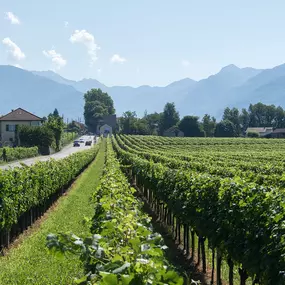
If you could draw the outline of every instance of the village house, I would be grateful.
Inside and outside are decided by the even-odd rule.
[[[43,119],[21,108],[17,108],[19,109],[13,110],[9,113],[1,117],[0,118],[0,142],[2,142],[2,145],[6,145],[10,144],[11,145],[15,140],[15,134],[16,126],[19,125],[40,126]]]
[[[274,130],[270,135],[271,138],[285,138],[285,128],[278,128]]]
[[[184,132],[183,132],[176,126],[174,126],[172,127],[167,130],[163,132],[163,136],[170,137],[184,137]]]
[[[268,137],[273,131],[273,127],[248,127],[246,131],[246,136],[249,133],[258,133],[259,135],[259,137]]]
[[[102,135],[105,137],[109,135],[109,134],[112,135],[112,133],[116,130],[117,126],[117,122],[116,115],[104,115],[100,121],[99,122],[97,126],[96,134],[98,135]]]

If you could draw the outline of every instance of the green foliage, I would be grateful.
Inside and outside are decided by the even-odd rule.
[[[167,130],[171,127],[177,125],[180,119],[179,118],[179,114],[176,110],[175,105],[174,103],[167,103],[164,108],[164,110],[161,116],[160,129],[160,134],[164,134],[162,133]]]
[[[233,109],[227,108],[224,111],[223,118],[224,126],[228,129],[230,128],[229,123],[227,123],[227,128],[225,122],[230,122],[231,122],[234,128],[234,131],[235,135],[233,136],[238,136],[241,134],[240,119],[240,114],[238,109],[236,108],[231,108]],[[226,132],[230,132],[229,130]],[[219,127],[221,127],[220,125]]]
[[[75,121],[73,121],[66,126],[66,131],[68,132],[75,133],[79,134],[80,132],[80,127],[77,125]]]
[[[247,137],[254,138],[259,138],[260,137],[259,133],[255,132],[248,132],[247,135]]]
[[[89,150],[73,154],[66,158],[57,161],[51,160],[44,162],[39,162],[29,167],[16,168],[9,170],[0,171],[0,183],[1,187],[0,198],[0,230],[9,229],[15,223],[21,215],[36,205],[43,205],[47,199],[57,191],[68,185],[68,183],[78,175],[83,168],[93,160],[98,150],[98,147]]]
[[[146,122],[148,127],[149,133],[151,135],[158,135],[159,129],[159,128],[161,121],[162,113],[160,113],[154,112],[156,113],[148,114],[146,112],[143,118]]]
[[[233,123],[235,130],[236,136],[245,135],[248,127],[262,127],[285,128],[285,112],[282,107],[273,105],[267,105],[260,103],[256,104],[250,104],[250,105],[247,111],[244,107],[241,112],[236,108],[227,108],[224,110],[223,121],[227,120]]]
[[[15,148],[5,147],[1,149],[0,150],[0,161],[2,157],[2,160],[8,162],[21,159],[34,157],[38,155],[38,147],[32,147],[28,148],[24,147],[17,147]]]
[[[136,113],[131,111],[125,111],[120,119],[119,117],[119,127],[120,133],[127,134],[131,134],[148,135],[150,132],[148,124],[146,119],[142,119],[138,118],[137,117]]]
[[[93,236],[86,238],[81,238],[77,236],[68,234],[52,235],[47,236],[47,245],[51,252],[56,253],[60,252],[64,254],[68,252],[78,255],[85,266],[87,274],[85,278],[77,280],[76,284],[124,284],[143,285],[148,283],[153,284],[183,284],[183,278],[178,276],[176,272],[169,266],[165,260],[163,252],[165,248],[161,236],[152,232],[150,226],[150,219],[140,211],[139,203],[134,196],[134,189],[130,188],[127,180],[121,171],[119,162],[115,157],[110,142],[108,141],[107,149],[106,164],[100,185],[93,194],[93,200],[95,204],[95,214],[93,218],[92,232]]]
[[[179,129],[183,132],[185,137],[203,137],[205,136],[204,131],[201,130],[201,127],[199,121],[198,122],[199,117],[193,116],[185,116],[179,123],[178,125]]]
[[[95,132],[98,124],[103,115],[111,115],[115,113],[115,111],[113,101],[111,97],[106,93],[102,92],[102,90],[100,89],[91,89],[91,90],[84,94],[85,104],[84,108],[84,112],[85,122],[88,127],[90,131]]]
[[[142,186],[152,190],[154,196],[167,206],[177,219],[191,226],[199,236],[208,238],[209,244],[220,250],[224,258],[230,258],[237,265],[243,268],[252,277],[257,277],[260,283],[265,285],[278,284],[284,284],[284,277],[283,270],[285,266],[284,250],[285,246],[284,235],[284,162],[282,157],[285,147],[284,140],[248,139],[237,138],[233,139],[201,139],[121,136],[117,136],[113,141],[114,148],[118,153],[123,165],[128,165],[137,176]]]
[[[55,141],[56,146],[56,150],[59,151],[61,148],[61,141],[64,128],[64,125],[63,118],[59,116],[57,109],[55,109],[53,113],[54,114],[49,114],[48,117],[47,121],[45,122],[45,126],[50,129],[53,133]]]
[[[216,126],[215,133],[215,137],[235,137],[237,136],[236,129],[235,125],[230,121],[228,120],[227,120],[219,122]]]
[[[211,116],[207,114],[206,113],[202,119],[202,127],[205,133],[206,137],[213,137],[215,132],[216,124],[216,119],[213,117],[209,117]]]
[[[76,180],[66,195],[62,196],[57,200],[56,207],[52,208],[41,222],[39,227],[34,227],[32,231],[29,231],[20,237],[16,247],[12,247],[5,255],[0,257],[0,284],[27,285],[35,284],[38,285],[46,285],[73,284],[73,279],[85,276],[82,264],[76,256],[67,255],[65,259],[59,259],[47,253],[46,244],[46,236],[51,232],[62,232],[71,231],[78,235],[84,235],[89,233],[90,229],[88,223],[82,223],[85,217],[92,217],[94,213],[94,208],[90,201],[91,195],[98,186],[104,165],[104,150],[101,146],[95,160]]]
[[[124,134],[136,134],[137,130],[136,124],[137,122],[137,117],[136,112],[129,111],[125,111],[122,116],[119,120],[119,124],[120,132]]]
[[[41,126],[35,126],[19,125],[18,129],[20,141],[21,146],[26,147],[31,147],[35,146],[42,147],[50,147],[52,144],[54,138],[53,136],[53,132],[46,126],[45,125]]]
[[[63,147],[67,145],[72,142],[78,137],[78,134],[75,132],[64,132],[62,136],[61,142],[61,146]]]

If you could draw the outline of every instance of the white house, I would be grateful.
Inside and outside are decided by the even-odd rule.
[[[107,137],[108,135],[112,135],[112,131],[113,131],[111,126],[110,126],[106,124],[104,124],[104,125],[100,127],[100,135],[104,135],[102,136]]]
[[[246,131],[246,136],[249,132],[253,132],[258,133],[260,137],[264,137],[272,133],[273,132],[273,128],[271,127],[248,127]]]

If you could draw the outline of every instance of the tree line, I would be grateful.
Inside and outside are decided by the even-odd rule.
[[[162,113],[155,112],[148,114],[146,111],[143,117],[139,118],[135,111],[126,111],[118,120],[116,132],[126,134],[149,135],[163,135],[167,132],[175,132],[177,135],[180,130],[187,137],[237,137],[246,135],[246,130],[250,127],[264,127],[285,128],[285,112],[282,107],[273,105],[267,105],[260,103],[249,105],[248,109],[244,108],[240,110],[236,108],[225,107],[222,118],[218,123],[217,119],[209,114],[206,114],[201,118],[197,116],[188,115],[181,118],[173,102],[167,102]],[[95,131],[103,115],[108,115],[115,114],[115,110],[113,100],[108,94],[103,92],[99,89],[92,89],[84,95],[85,101],[84,112],[85,122],[90,131]]]

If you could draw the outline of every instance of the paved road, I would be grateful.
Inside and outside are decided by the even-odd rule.
[[[73,143],[63,148],[60,152],[47,156],[40,156],[19,161],[13,162],[3,165],[0,166],[0,169],[7,169],[17,167],[21,167],[21,166],[20,162],[25,164],[29,166],[39,161],[46,161],[50,159],[51,158],[58,160],[66,157],[73,153],[85,150],[91,148],[91,146],[85,146],[85,140],[89,140],[90,136],[83,136],[79,138],[84,140],[84,143],[80,144],[80,147],[73,147]],[[92,135],[91,137],[92,141],[92,146],[94,137]]]

